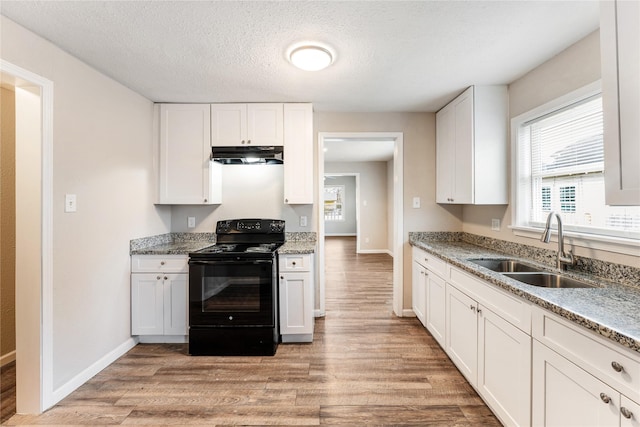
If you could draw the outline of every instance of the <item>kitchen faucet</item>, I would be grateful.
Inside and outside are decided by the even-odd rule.
[[[568,264],[573,265],[575,262],[572,252],[565,253],[564,248],[564,242],[563,227],[561,217],[559,213],[552,211],[548,215],[544,231],[540,241],[549,244],[551,235],[551,222],[553,217],[555,216],[557,220],[558,240],[558,247],[556,264],[558,269],[562,270],[566,270]]]

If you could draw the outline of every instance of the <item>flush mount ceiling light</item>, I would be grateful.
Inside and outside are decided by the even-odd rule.
[[[332,64],[334,60],[334,56],[330,48],[327,47],[314,42],[307,42],[297,44],[291,47],[288,52],[288,59],[296,67],[306,71],[318,71],[323,69]]]

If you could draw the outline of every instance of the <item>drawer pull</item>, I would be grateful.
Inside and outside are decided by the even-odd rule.
[[[164,280],[167,280],[168,279],[167,276],[164,276]]]
[[[161,278],[161,276],[157,276],[157,280],[160,280]]]
[[[621,407],[620,410],[621,413],[625,418],[630,419],[632,418],[633,414],[630,410],[625,407]]]
[[[295,266],[296,264],[295,260],[294,262],[293,260],[292,265]]]
[[[612,368],[617,372],[621,372],[624,370],[623,366],[619,363],[615,361],[612,361],[611,364]]]
[[[609,396],[602,392],[601,394],[600,392],[600,397],[603,402],[607,404],[610,403],[611,399]]]
[[[160,264],[161,265],[165,265],[165,261],[161,261]]]

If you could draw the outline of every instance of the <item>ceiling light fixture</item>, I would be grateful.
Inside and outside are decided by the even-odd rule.
[[[306,71],[318,71],[323,69],[332,64],[334,60],[334,56],[330,48],[327,47],[314,42],[307,42],[294,45],[289,49],[288,56],[289,61],[296,67]]]

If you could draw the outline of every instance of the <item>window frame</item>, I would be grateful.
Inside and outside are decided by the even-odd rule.
[[[529,184],[519,185],[522,154],[525,160],[531,158],[530,153],[522,153],[522,148],[518,143],[520,126],[525,123],[552,111],[568,107],[581,99],[600,94],[602,90],[600,80],[598,80],[512,118],[510,123],[511,141],[511,158],[512,162],[511,181],[511,224],[510,228],[514,234],[521,237],[534,238],[539,240],[545,224],[528,225],[527,213],[531,206],[528,193],[531,189]],[[564,234],[571,245],[632,255],[640,257],[640,240],[636,238],[630,238],[611,235],[584,233],[580,229],[574,230],[564,230]]]
[[[326,188],[338,188],[341,192],[343,199],[340,204],[340,211],[341,213],[339,219],[331,218],[327,219],[326,212],[325,210],[324,221],[327,222],[346,222],[345,204],[346,186],[343,184],[325,184],[323,187],[326,195]],[[326,204],[326,198],[325,201]]]

